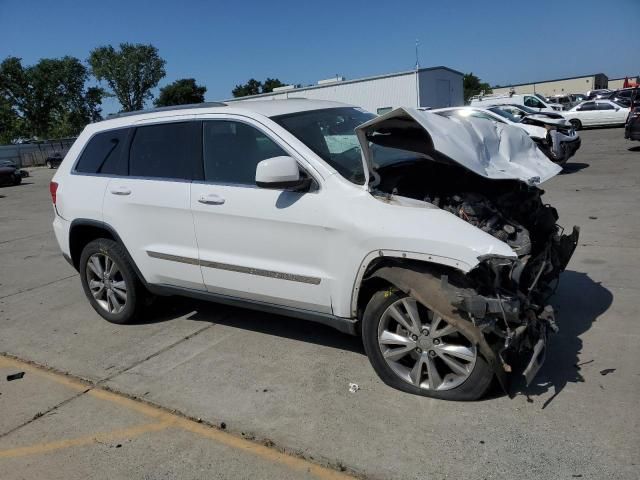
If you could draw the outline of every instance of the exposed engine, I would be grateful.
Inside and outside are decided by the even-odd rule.
[[[548,301],[577,244],[579,229],[575,226],[571,234],[565,236],[561,227],[556,224],[558,217],[556,209],[543,203],[541,198],[545,191],[514,180],[502,181],[488,180],[458,168],[433,162],[396,165],[381,169],[378,190],[426,201],[460,218],[509,245],[517,255],[517,259],[493,257],[484,259],[466,277],[467,288],[452,289],[453,304],[468,315],[493,346],[505,372],[510,372],[517,360],[525,355],[531,360],[522,372],[528,384],[533,379],[543,361],[547,332],[557,330],[552,309]]]

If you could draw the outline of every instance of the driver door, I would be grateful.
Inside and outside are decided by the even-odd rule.
[[[327,270],[329,252],[326,247],[332,230],[328,226],[326,193],[317,181],[311,191],[303,192],[258,188],[255,184],[256,165],[262,160],[282,155],[297,156],[278,139],[253,120],[226,115],[214,116],[203,116],[203,143],[204,181],[193,182],[191,188],[191,203],[202,274],[206,289],[212,293],[309,311],[331,313],[330,284],[332,280]]]

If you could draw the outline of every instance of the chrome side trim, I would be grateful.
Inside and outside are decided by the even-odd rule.
[[[274,271],[241,266],[217,262],[203,260],[151,251],[146,251],[149,257],[189,264],[204,267],[236,272],[259,276],[316,285],[321,284],[321,278],[288,273]]]
[[[154,258],[165,260],[172,261],[194,265],[199,265],[199,260],[194,258],[179,256],[157,252],[147,251],[148,256]]]

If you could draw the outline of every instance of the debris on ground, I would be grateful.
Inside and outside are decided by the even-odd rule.
[[[596,216],[589,216],[589,219],[596,220],[594,219],[598,219],[598,217]]]
[[[353,393],[357,392],[360,388],[358,384],[353,383],[349,383],[349,392]]]
[[[600,374],[604,376],[610,373],[612,373],[616,371],[616,369],[614,368],[608,368],[600,371]]]
[[[11,381],[21,379],[24,377],[25,373],[24,371],[22,372],[15,373],[13,374],[7,375],[6,379],[7,381]]]
[[[227,426],[225,422],[221,422],[220,424],[220,428],[223,430],[225,430]]]

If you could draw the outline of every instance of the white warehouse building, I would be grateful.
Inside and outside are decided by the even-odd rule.
[[[276,88],[274,92],[225,100],[225,103],[270,99],[302,98],[337,101],[355,105],[373,113],[381,114],[399,106],[436,108],[463,105],[463,73],[443,66],[428,68],[422,68],[415,70],[350,80],[339,77],[319,81],[317,85],[296,88],[292,85]]]

